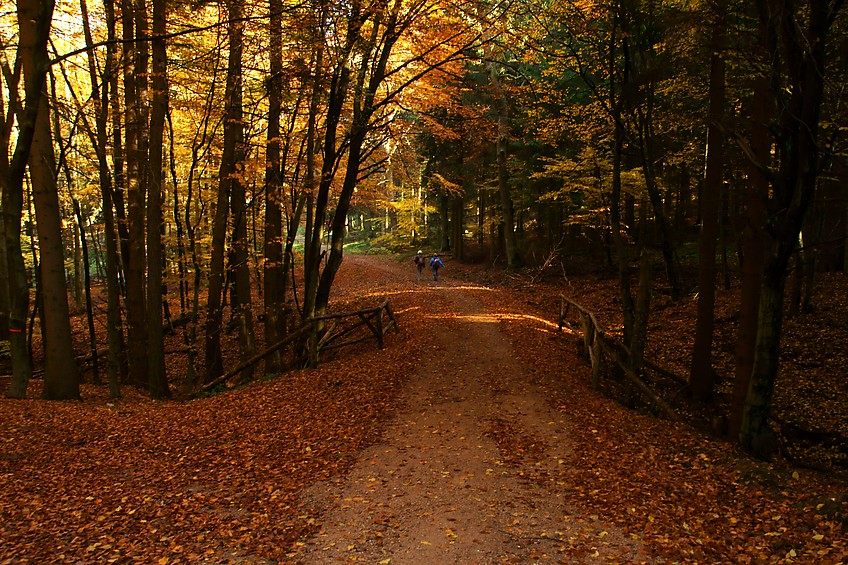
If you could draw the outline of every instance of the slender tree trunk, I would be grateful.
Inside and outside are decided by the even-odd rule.
[[[73,207],[80,233],[80,240],[84,278],[84,289],[86,317],[89,335],[89,346],[92,358],[92,382],[97,385],[102,384],[100,375],[99,362],[97,352],[97,338],[95,329],[91,291],[90,261],[85,229],[79,201],[73,197]]]
[[[73,228],[73,292],[72,290],[74,312],[83,309],[83,300],[84,296],[83,285],[83,263],[81,233],[80,224],[78,221]],[[57,130],[57,140],[59,133]]]
[[[162,250],[163,152],[165,120],[168,106],[167,58],[165,41],[167,0],[153,0],[152,82],[152,103],[150,124],[149,163],[149,184],[147,208],[147,278],[148,388],[152,398],[166,398],[170,396],[164,358],[163,325],[163,254]]]
[[[751,150],[760,162],[749,165],[750,184],[748,188],[747,211],[742,236],[742,248],[740,313],[735,358],[735,376],[728,431],[729,438],[737,440],[741,429],[745,399],[747,395],[753,366],[759,310],[763,266],[766,242],[765,223],[765,202],[768,191],[768,181],[763,171],[769,160],[770,146],[768,138],[769,101],[768,92],[768,80],[760,76],[755,83],[752,110]]]
[[[9,297],[9,276],[8,261],[6,248],[5,214],[0,213],[0,341],[9,341],[9,318],[10,314]],[[6,174],[7,166],[0,165],[0,174]],[[7,150],[8,146],[5,144],[0,145],[0,151]],[[0,191],[0,206],[3,202],[3,195]]]
[[[713,25],[712,50],[710,76],[710,101],[705,179],[700,201],[702,222],[699,243],[699,286],[696,329],[689,379],[689,389],[696,398],[707,400],[712,397],[714,386],[714,374],[712,358],[716,273],[716,245],[718,232],[724,157],[723,152],[723,134],[720,127],[724,116],[725,94],[725,66],[722,52],[725,32],[725,8],[722,1],[716,5],[716,20]]]
[[[107,145],[110,91],[113,77],[117,76],[114,45],[110,43],[106,48],[105,73],[98,93],[98,74],[92,50],[88,54],[88,64],[89,76],[92,86],[92,98],[95,108],[95,133],[92,141],[97,155],[99,182],[102,204],[102,214],[104,223],[105,257],[105,273],[107,285],[107,340],[108,346],[107,375],[111,398],[120,398],[120,360],[122,356],[123,347],[118,278],[118,249],[113,207],[113,187],[106,149]],[[115,41],[115,17],[113,0],[105,0],[104,5],[106,14],[107,38],[110,42]],[[85,40],[88,47],[93,45],[86,0],[80,0]]]
[[[489,62],[487,65],[490,84],[495,88],[497,96],[497,129],[496,152],[498,191],[500,198],[503,228],[503,243],[509,269],[517,269],[523,264],[518,251],[515,232],[514,209],[509,187],[509,176],[507,167],[509,134],[509,108],[507,99],[497,76],[497,72],[493,62]]]
[[[128,329],[128,356],[130,380],[137,386],[149,386],[149,363],[147,353],[148,341],[145,282],[146,267],[145,230],[146,217],[145,210],[147,165],[146,136],[143,132],[147,126],[147,111],[145,105],[147,62],[147,47],[145,42],[135,42],[136,37],[146,36],[147,15],[143,5],[135,6],[132,0],[124,0],[122,17],[124,40],[124,83],[126,126],[125,130],[127,210],[127,245],[124,260],[126,291],[126,317]]]
[[[12,126],[20,105],[17,98],[19,74],[7,74],[9,99],[8,110],[4,118],[0,151],[0,186],[2,190],[2,208],[6,262],[2,267],[8,271],[8,326],[12,371],[12,379],[6,395],[13,398],[25,398],[28,383],[32,375],[32,367],[27,345],[26,328],[30,295],[21,242],[24,186],[23,182],[30,151],[42,90],[38,85],[43,84],[47,73],[46,48],[52,16],[53,2],[38,2],[30,0],[20,0],[17,4],[19,20],[31,21],[34,26],[26,28],[27,32],[19,35],[18,57],[23,57],[28,53],[40,63],[33,65],[36,81],[26,91],[26,106],[20,113],[17,138],[11,163],[8,159]]]
[[[172,215],[174,222],[176,234],[177,265],[179,281],[180,314],[185,317],[187,307],[188,285],[186,267],[185,230],[183,225],[182,212],[180,205],[180,188],[176,166],[175,143],[173,125],[169,108],[166,118],[168,126],[169,157],[168,161],[172,184]]]
[[[234,311],[237,324],[242,363],[253,356],[255,351],[253,331],[252,308],[249,263],[250,258],[247,228],[247,215],[245,186],[239,175],[234,175],[230,183],[233,226],[232,245],[236,261],[233,267],[234,297],[231,307]],[[243,8],[241,0],[231,0],[229,4],[229,35],[230,39],[229,72],[232,76],[233,84],[232,93],[233,97],[229,125],[233,139],[233,172],[242,170],[246,153],[243,124],[242,95],[242,68]],[[241,372],[240,381],[244,383],[253,379],[253,365]]]
[[[235,195],[233,202],[233,214],[235,223],[244,222],[244,218],[240,216],[244,211],[241,206],[237,209],[238,191],[243,191],[243,187],[236,187],[237,164],[240,162],[238,154],[240,150],[242,125],[241,92],[241,35],[243,22],[235,21],[234,14],[239,14],[241,9],[240,0],[233,0],[227,4],[229,12],[228,37],[229,54],[225,100],[225,118],[223,148],[221,160],[216,211],[213,227],[212,251],[207,306],[206,341],[206,382],[210,382],[223,373],[223,362],[220,349],[220,334],[222,326],[223,307],[225,244],[230,199]],[[234,301],[231,307],[235,310],[239,307]]]
[[[631,339],[627,344],[631,355],[629,361],[630,368],[637,374],[641,373],[644,360],[644,353],[647,345],[648,333],[648,325],[652,292],[651,262],[647,247],[643,246],[640,252],[640,264],[639,281],[634,316],[634,328]],[[647,224],[647,220],[643,218],[643,223]],[[643,202],[642,207],[648,206]]]
[[[223,373],[223,362],[220,346],[220,335],[223,317],[222,306],[224,275],[225,243],[228,213],[229,209],[229,184],[227,176],[229,172],[222,161],[221,172],[219,176],[216,210],[213,222],[211,258],[207,294],[207,315],[205,327],[205,359],[206,373],[205,382],[210,382]]]
[[[107,118],[111,117],[112,127],[111,131],[112,149],[111,153],[112,171],[112,179],[110,197],[117,236],[117,250],[114,256],[116,279],[119,297],[126,298],[126,265],[129,255],[129,235],[125,208],[126,172],[126,149],[124,145],[124,137],[126,133],[126,109],[122,107],[119,86],[119,77],[123,74],[127,56],[131,55],[124,42],[120,56],[112,44],[107,46],[107,57],[110,49],[114,50],[112,65],[107,67],[109,88],[109,95],[102,98],[104,104],[108,104],[110,108]],[[133,29],[131,4],[120,0],[120,12],[116,17],[115,0],[104,0],[108,38],[112,41],[118,41],[117,22],[120,16],[122,23],[121,35],[123,39],[132,40]],[[124,322],[126,318],[118,315],[118,324],[112,327],[117,329],[119,347],[118,370],[121,382],[130,382],[129,355]],[[125,80],[124,87],[134,84]],[[126,94],[122,100],[127,101]]]
[[[283,262],[281,130],[280,125],[282,109],[282,68],[283,64],[282,47],[282,0],[269,0],[270,65],[268,83],[268,128],[266,146],[266,171],[265,178],[266,188],[265,211],[264,252],[264,269],[265,281],[264,304],[265,313],[264,330],[266,347],[280,342],[285,336],[285,300],[284,287],[285,275]],[[265,360],[265,373],[269,375],[280,371],[282,364],[282,351],[279,350]]]
[[[304,258],[304,294],[303,315],[305,319],[322,312],[318,305],[318,290],[321,277],[320,265],[321,261],[321,243],[329,200],[329,193],[333,180],[338,151],[336,143],[343,106],[346,99],[350,82],[349,52],[353,49],[353,45],[349,43],[342,52],[339,65],[335,70],[331,79],[329,94],[329,102],[326,112],[323,147],[324,158],[321,174],[314,201],[311,225],[311,231],[306,234],[308,241]],[[355,38],[358,30],[353,29],[348,33]],[[360,14],[354,14],[353,18],[358,18]]]
[[[361,59],[355,83],[353,99],[353,111],[344,179],[338,197],[331,225],[331,242],[327,264],[321,275],[316,295],[316,311],[322,313],[326,312],[332,285],[342,261],[347,219],[350,207],[350,201],[357,183],[362,159],[363,147],[368,131],[370,121],[375,109],[375,96],[386,75],[388,61],[395,43],[399,36],[397,32],[397,13],[400,8],[400,3],[392,4],[390,11],[373,15],[373,25],[365,48],[361,49]]]
[[[461,194],[455,194],[452,198],[452,236],[453,240],[452,247],[452,258],[458,261],[463,261],[464,257],[464,206],[465,200]]]
[[[450,216],[449,212],[451,199],[447,191],[440,191],[438,194],[438,204],[440,222],[439,237],[439,243],[438,248],[440,252],[445,252],[451,249],[450,241]]]
[[[621,110],[622,98],[616,94],[614,81],[610,80],[608,97],[613,119],[614,135],[612,151],[612,168],[610,214],[611,233],[616,251],[619,281],[619,292],[624,325],[623,340],[625,344],[630,343],[634,332],[634,307],[630,281],[629,264],[629,254],[622,230],[621,216],[622,204],[622,163],[625,134]],[[617,21],[613,27],[613,33],[610,38],[608,57],[608,71],[612,77],[615,71],[615,48],[617,40]],[[623,77],[622,90],[626,87],[630,75],[626,64]]]

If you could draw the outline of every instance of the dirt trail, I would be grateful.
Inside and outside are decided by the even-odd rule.
[[[613,557],[633,562],[641,561],[639,542],[575,508],[558,478],[569,466],[569,423],[567,416],[553,409],[514,357],[509,340],[500,332],[498,319],[487,311],[478,295],[493,290],[449,280],[409,285],[426,296],[420,314],[440,319],[425,351],[415,352],[421,359],[417,373],[407,381],[400,407],[378,443],[363,451],[350,473],[340,482],[316,484],[303,498],[319,515],[317,534],[302,544],[297,559],[303,563],[363,562],[368,563],[460,563],[465,564],[545,562],[578,563]],[[404,331],[416,331],[408,315]]]

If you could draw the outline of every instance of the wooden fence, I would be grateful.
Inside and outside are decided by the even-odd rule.
[[[233,369],[201,387],[197,393],[206,392],[228,381],[246,369],[256,364],[282,348],[299,341],[303,341],[307,344],[306,353],[293,361],[290,366],[295,366],[308,360],[310,366],[317,366],[321,352],[344,347],[375,338],[381,350],[384,346],[384,336],[392,329],[399,333],[398,321],[387,298],[383,303],[375,307],[351,312],[332,314],[310,318],[281,341],[267,348],[262,352],[243,362]],[[356,330],[364,327],[369,330],[363,335],[356,335]]]
[[[602,327],[593,313],[574,301],[561,295],[558,325],[560,332],[565,327],[582,332],[584,347],[590,359],[592,370],[592,386],[595,390],[599,389],[601,372],[605,355],[619,366],[625,376],[637,386],[641,392],[663,412],[668,419],[675,420],[679,419],[673,409],[649,387],[647,383],[633,370],[628,362],[630,355],[626,347],[605,335]],[[668,372],[647,361],[644,365],[667,376]]]

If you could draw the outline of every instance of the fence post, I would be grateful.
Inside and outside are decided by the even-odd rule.
[[[592,362],[592,386],[594,390],[598,390],[599,386],[601,363],[602,362],[601,341],[602,337],[597,328],[593,328],[593,334],[592,347],[590,355]]]
[[[312,369],[318,366],[318,348],[317,329],[317,325],[314,320],[310,321],[311,325],[308,336],[307,344],[309,365]]]
[[[384,331],[383,312],[384,308],[382,306],[378,308],[377,315],[377,336],[379,349],[383,350],[384,344]]]
[[[564,312],[565,306],[565,300],[561,295],[559,312],[558,327],[558,332],[562,332],[564,324],[564,320],[565,316]]]

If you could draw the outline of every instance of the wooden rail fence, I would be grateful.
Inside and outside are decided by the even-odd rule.
[[[595,390],[599,389],[601,370],[605,355],[620,367],[624,375],[652,402],[671,420],[678,420],[679,418],[672,408],[649,387],[647,383],[631,368],[628,362],[630,355],[626,347],[606,336],[603,329],[594,314],[573,300],[561,295],[558,324],[559,332],[565,327],[582,332],[584,347],[590,359],[592,370],[592,386]],[[645,366],[664,374],[669,373],[651,363],[645,362]]]
[[[391,307],[390,301],[387,299],[378,306],[357,311],[317,316],[307,320],[284,339],[245,361],[233,369],[201,387],[197,393],[207,392],[231,379],[246,369],[256,364],[280,349],[303,339],[307,345],[305,354],[291,362],[290,367],[308,360],[311,367],[317,365],[321,352],[344,347],[375,338],[381,350],[384,346],[384,337],[391,329],[400,332],[397,319]],[[365,335],[355,335],[355,331],[363,327],[369,328]]]

